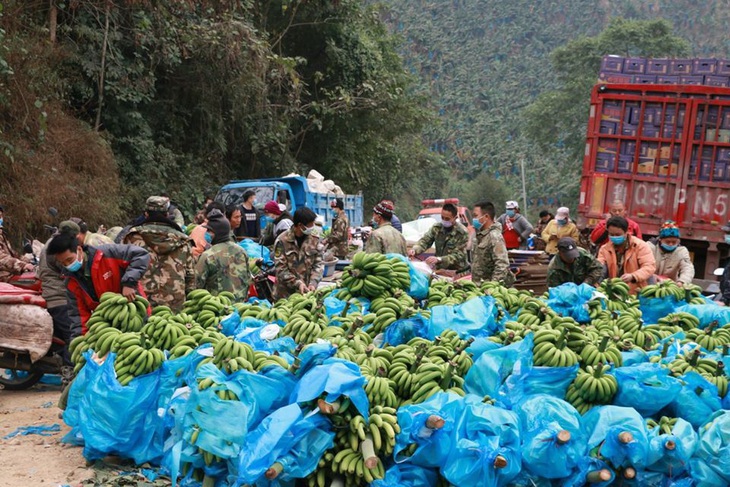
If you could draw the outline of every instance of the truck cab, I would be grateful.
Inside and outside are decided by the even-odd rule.
[[[467,207],[459,206],[459,198],[446,198],[444,199],[426,199],[421,201],[422,208],[419,212],[418,219],[428,218],[432,218],[439,222],[441,221],[441,209],[443,205],[449,203],[455,205],[458,210],[458,220],[465,226],[471,235],[475,232],[472,226],[472,216],[470,211]]]

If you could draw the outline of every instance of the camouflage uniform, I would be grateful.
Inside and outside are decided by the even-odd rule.
[[[85,234],[84,245],[88,245],[93,247],[97,247],[101,245],[112,244],[115,242],[110,238],[105,235],[97,233],[89,232]]]
[[[250,276],[248,266],[248,257],[244,249],[233,241],[226,241],[212,246],[201,255],[196,265],[197,279],[197,284],[199,288],[207,290],[215,295],[222,291],[228,291],[234,294],[236,301],[243,302],[248,298]]]
[[[333,249],[336,256],[341,259],[346,258],[348,251],[349,222],[344,212],[342,212],[334,219],[330,235],[327,238],[327,243],[328,247]]]
[[[579,255],[571,265],[566,264],[557,254],[552,260],[549,265],[547,275],[547,283],[548,287],[554,287],[569,282],[577,284],[585,283],[593,286],[599,284],[603,277],[604,269],[602,264],[589,252],[581,248],[577,248]]]
[[[7,282],[14,275],[22,274],[28,263],[19,258],[15,251],[12,248],[9,241],[1,228],[0,229],[0,282]]]
[[[364,250],[369,253],[380,253],[384,254],[391,253],[395,253],[407,256],[407,246],[406,241],[402,234],[392,226],[391,222],[385,222],[373,230],[369,237]]]
[[[460,223],[456,221],[451,231],[447,231],[440,222],[433,225],[429,230],[419,241],[413,249],[416,255],[422,253],[428,249],[435,243],[436,251],[435,255],[441,258],[441,262],[436,264],[436,269],[448,269],[458,271],[463,270],[467,268],[466,255],[466,250],[469,239],[469,235],[467,229]]]
[[[188,236],[169,226],[162,223],[146,223],[131,229],[124,239],[124,243],[136,245],[148,251],[150,255],[150,263],[141,281],[144,290],[151,304],[155,306],[166,305],[176,312],[181,311],[187,293],[195,288],[195,282],[194,259],[192,255],[192,242]]]
[[[481,229],[477,234],[477,244],[473,252],[472,275],[472,280],[476,283],[480,283],[486,281],[497,281],[508,287],[514,284],[515,279],[509,268],[509,259],[500,224],[495,222],[490,227]]]
[[[317,286],[322,278],[324,268],[323,259],[323,251],[320,237],[313,235],[306,236],[300,247],[297,242],[295,232],[293,228],[280,235],[275,244],[275,259],[276,281],[274,292],[275,299],[283,299],[294,293],[299,292],[299,284],[303,283],[307,286],[313,285]]]

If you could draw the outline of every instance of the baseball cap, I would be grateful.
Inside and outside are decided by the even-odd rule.
[[[561,255],[567,259],[572,260],[576,259],[579,255],[579,252],[576,243],[574,239],[570,237],[563,237],[558,241],[557,248]]]
[[[569,209],[566,207],[561,207],[557,209],[556,213],[556,217],[560,218],[561,217],[569,217]]]
[[[509,200],[511,201],[507,201],[505,206],[507,210],[508,209],[518,209],[519,207],[518,203],[517,201]]]

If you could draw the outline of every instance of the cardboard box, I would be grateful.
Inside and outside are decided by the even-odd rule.
[[[671,163],[670,161],[666,160],[664,161],[660,161],[658,175],[661,176],[668,176],[673,177],[678,175],[678,169],[679,165],[675,162]]]
[[[647,148],[645,158],[653,160],[660,159],[669,160],[671,155],[671,146],[664,146],[659,148],[653,147],[655,148]]]
[[[715,129],[709,128],[706,130],[705,141],[711,142],[730,143],[730,129]]]
[[[600,71],[610,73],[619,73],[623,72],[624,58],[621,56],[608,55],[603,57]]]
[[[608,139],[602,138],[598,140],[597,151],[600,153],[605,153],[616,154],[618,149],[618,139]]]
[[[636,125],[624,124],[621,130],[621,135],[626,136],[636,136],[637,134],[637,127]]]
[[[721,128],[726,128],[730,129],[730,106],[723,106],[722,109],[721,117],[722,121],[721,124]]]
[[[728,179],[728,163],[721,161],[716,161],[714,165],[713,171],[713,175],[712,177],[713,181],[724,181]]]
[[[692,60],[688,59],[672,59],[670,62],[670,67],[669,74],[678,76],[685,75],[690,75],[693,68],[693,64]]]
[[[612,135],[616,135],[618,128],[618,123],[616,122],[602,120],[600,123],[599,133],[603,134]]]
[[[627,173],[632,173],[634,164],[633,163],[635,158],[631,155],[619,155],[618,168],[617,172],[626,174]]]
[[[638,163],[637,174],[654,174],[655,160],[652,158],[644,157],[640,157]]]
[[[633,83],[638,84],[656,84],[657,82],[657,76],[655,75],[634,75]]]
[[[657,107],[653,107],[647,104],[644,109],[644,124],[653,124],[658,123],[661,112],[657,112]]]
[[[625,112],[624,121],[629,124],[634,125],[639,124],[641,115],[641,106],[635,104],[631,104],[627,103],[625,108]]]
[[[658,75],[657,78],[657,84],[679,84],[679,76],[675,75]]]
[[[704,81],[704,76],[698,75],[685,75],[680,77],[680,84],[685,85],[703,85]]]
[[[704,84],[708,86],[723,87],[728,87],[730,84],[730,76],[706,75],[704,77]]]
[[[633,74],[627,74],[607,72],[599,72],[599,80],[607,83],[626,84],[632,83],[633,79]]]
[[[636,141],[622,140],[620,144],[620,153],[623,155],[627,155],[634,156],[636,149]]]
[[[645,73],[649,75],[664,75],[668,74],[670,64],[668,59],[648,59],[647,62],[646,69]]]
[[[730,76],[730,60],[718,60],[717,63],[716,73],[717,75],[726,76]]]
[[[623,73],[630,74],[644,74],[646,69],[646,58],[625,58],[623,66]]]
[[[648,125],[644,125],[642,129],[642,136],[650,138],[654,138],[659,137],[659,127],[658,127],[654,125],[650,124]]]
[[[717,69],[717,59],[695,59],[693,65],[693,74],[698,75],[711,75],[715,73]]]
[[[717,149],[717,160],[721,161],[730,162],[730,148],[722,148],[722,147]]]
[[[595,172],[602,172],[611,173],[615,171],[615,155],[608,153],[603,153],[599,152],[596,157],[596,161]]]

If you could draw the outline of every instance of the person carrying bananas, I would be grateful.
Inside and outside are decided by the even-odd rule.
[[[563,237],[557,242],[558,255],[550,261],[547,273],[547,283],[548,287],[555,287],[570,282],[577,284],[587,284],[592,286],[596,286],[602,281],[604,270],[603,266],[591,253],[584,249],[577,246],[576,241],[570,237]]]
[[[654,256],[656,263],[656,275],[673,280],[680,286],[691,284],[695,274],[695,270],[690,257],[688,249],[680,244],[680,231],[677,225],[674,221],[665,221],[660,229],[657,246],[650,242],[648,244]]]
[[[598,261],[605,266],[607,278],[619,278],[629,285],[630,291],[633,295],[640,289],[648,285],[656,269],[656,263],[652,252],[648,244],[639,238],[629,234],[629,223],[624,217],[614,216],[609,219],[606,226],[609,237],[609,241],[600,248],[598,255]]]
[[[466,250],[469,239],[468,230],[458,221],[458,210],[456,206],[450,203],[445,203],[441,211],[441,221],[434,224],[412,249],[408,253],[408,257],[414,257],[428,249],[435,243],[435,256],[428,257],[425,262],[430,266],[438,270],[445,269],[457,271],[461,271],[467,268]]]
[[[509,259],[500,224],[494,220],[495,216],[495,206],[490,202],[480,202],[473,207],[473,225],[476,231],[476,245],[473,251],[472,268],[472,280],[478,284],[488,281],[494,281],[502,283],[506,287],[512,286],[516,280],[509,268]]]
[[[276,280],[274,291],[275,300],[282,299],[298,292],[303,294],[310,291],[314,291],[322,278],[324,269],[322,243],[316,232],[315,223],[317,216],[310,208],[302,207],[295,211],[293,218],[293,226],[278,237],[274,247],[274,253]]]
[[[401,233],[393,227],[391,221],[394,209],[393,204],[389,201],[383,200],[373,208],[373,230],[369,237],[364,250],[368,253],[380,253],[382,254],[395,253],[407,256],[407,244],[405,239]]]

